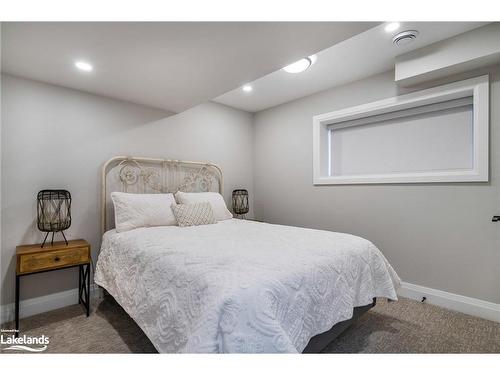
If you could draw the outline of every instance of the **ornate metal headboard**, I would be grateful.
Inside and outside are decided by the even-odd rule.
[[[101,227],[102,233],[114,227],[114,214],[113,205],[109,193],[117,191],[135,193],[174,193],[178,191],[193,192],[201,192],[210,191],[223,193],[223,178],[222,171],[217,165],[209,163],[162,159],[157,159],[137,157],[117,156],[106,162],[102,168],[101,215]]]

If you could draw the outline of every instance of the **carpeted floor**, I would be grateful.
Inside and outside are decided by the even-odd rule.
[[[367,313],[324,350],[328,353],[500,353],[500,324],[402,298],[397,302],[389,303],[381,300],[377,302],[377,306]],[[108,297],[94,302],[93,312],[89,318],[85,317],[82,306],[76,305],[34,316],[21,320],[22,333],[31,336],[46,335],[51,339],[46,352],[59,353],[153,353],[157,351],[140,329],[112,298]],[[5,324],[4,328],[11,327]]]

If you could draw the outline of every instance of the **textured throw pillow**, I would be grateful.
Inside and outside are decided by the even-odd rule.
[[[172,205],[172,210],[177,220],[177,224],[181,227],[202,225],[213,224],[217,223],[212,207],[209,202],[203,202],[199,203],[185,204]]]
[[[112,192],[111,197],[114,204],[115,222],[115,228],[117,232],[122,232],[141,227],[164,226],[171,226],[176,225],[176,219],[172,211],[171,206],[175,201],[173,194],[135,194],[119,192]]]
[[[175,199],[177,200],[177,203],[184,204],[188,204],[206,202],[210,203],[212,207],[216,220],[219,221],[230,219],[233,217],[231,213],[227,208],[224,199],[221,194],[214,192],[200,192],[190,193],[178,191],[175,195]]]

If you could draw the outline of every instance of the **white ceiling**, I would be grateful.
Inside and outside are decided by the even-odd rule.
[[[239,87],[214,99],[214,101],[236,108],[252,112],[256,112],[271,107],[336,86],[371,76],[394,68],[395,56],[433,43],[481,26],[487,24],[476,22],[404,22],[398,30],[391,33],[385,32],[383,23],[373,28],[324,50],[318,53],[316,63],[303,73],[293,74],[278,70],[252,82],[253,92],[244,92]],[[402,46],[397,46],[392,43],[392,37],[399,32],[411,29],[419,30],[419,34],[416,40],[409,44]]]
[[[351,22],[241,23],[166,22],[156,23],[113,22],[31,23],[2,23],[2,71],[6,73],[160,108],[175,112],[179,112],[270,73],[295,60],[328,47],[375,26],[376,23]],[[87,60],[94,65],[93,73],[81,73],[72,66],[77,59]],[[227,100],[237,106],[241,106],[235,96],[232,100],[230,95]],[[256,108],[263,105],[261,101],[248,108]]]

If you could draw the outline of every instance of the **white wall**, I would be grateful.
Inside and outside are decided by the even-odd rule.
[[[221,166],[225,175],[225,197],[229,204],[232,188],[245,187],[252,191],[253,184],[252,173],[252,114],[213,103],[203,104],[177,115],[171,115],[161,110],[155,109],[11,76],[2,76],[2,207],[1,211],[3,236],[1,241],[3,304],[12,302],[14,295],[15,245],[40,242],[44,237],[36,228],[36,193],[43,188],[66,188],[72,193],[72,225],[67,233],[70,238],[84,238],[90,241],[95,252],[100,243],[99,210],[100,166],[114,155],[129,155],[205,161],[211,161]],[[75,288],[77,284],[76,270],[63,270],[22,278],[21,296],[25,299]]]
[[[256,217],[270,222],[352,233],[369,239],[382,250],[404,281],[424,286],[493,302],[500,303],[500,226],[491,222],[492,216],[500,212],[500,106],[500,66],[490,69],[472,72],[465,76],[450,77],[445,81],[454,81],[491,72],[490,105],[490,159],[491,177],[489,183],[457,183],[313,186],[312,179],[312,116],[409,92],[398,88],[392,71],[313,95],[257,113],[254,117],[254,153],[255,207]],[[432,85],[446,83],[434,81]]]

